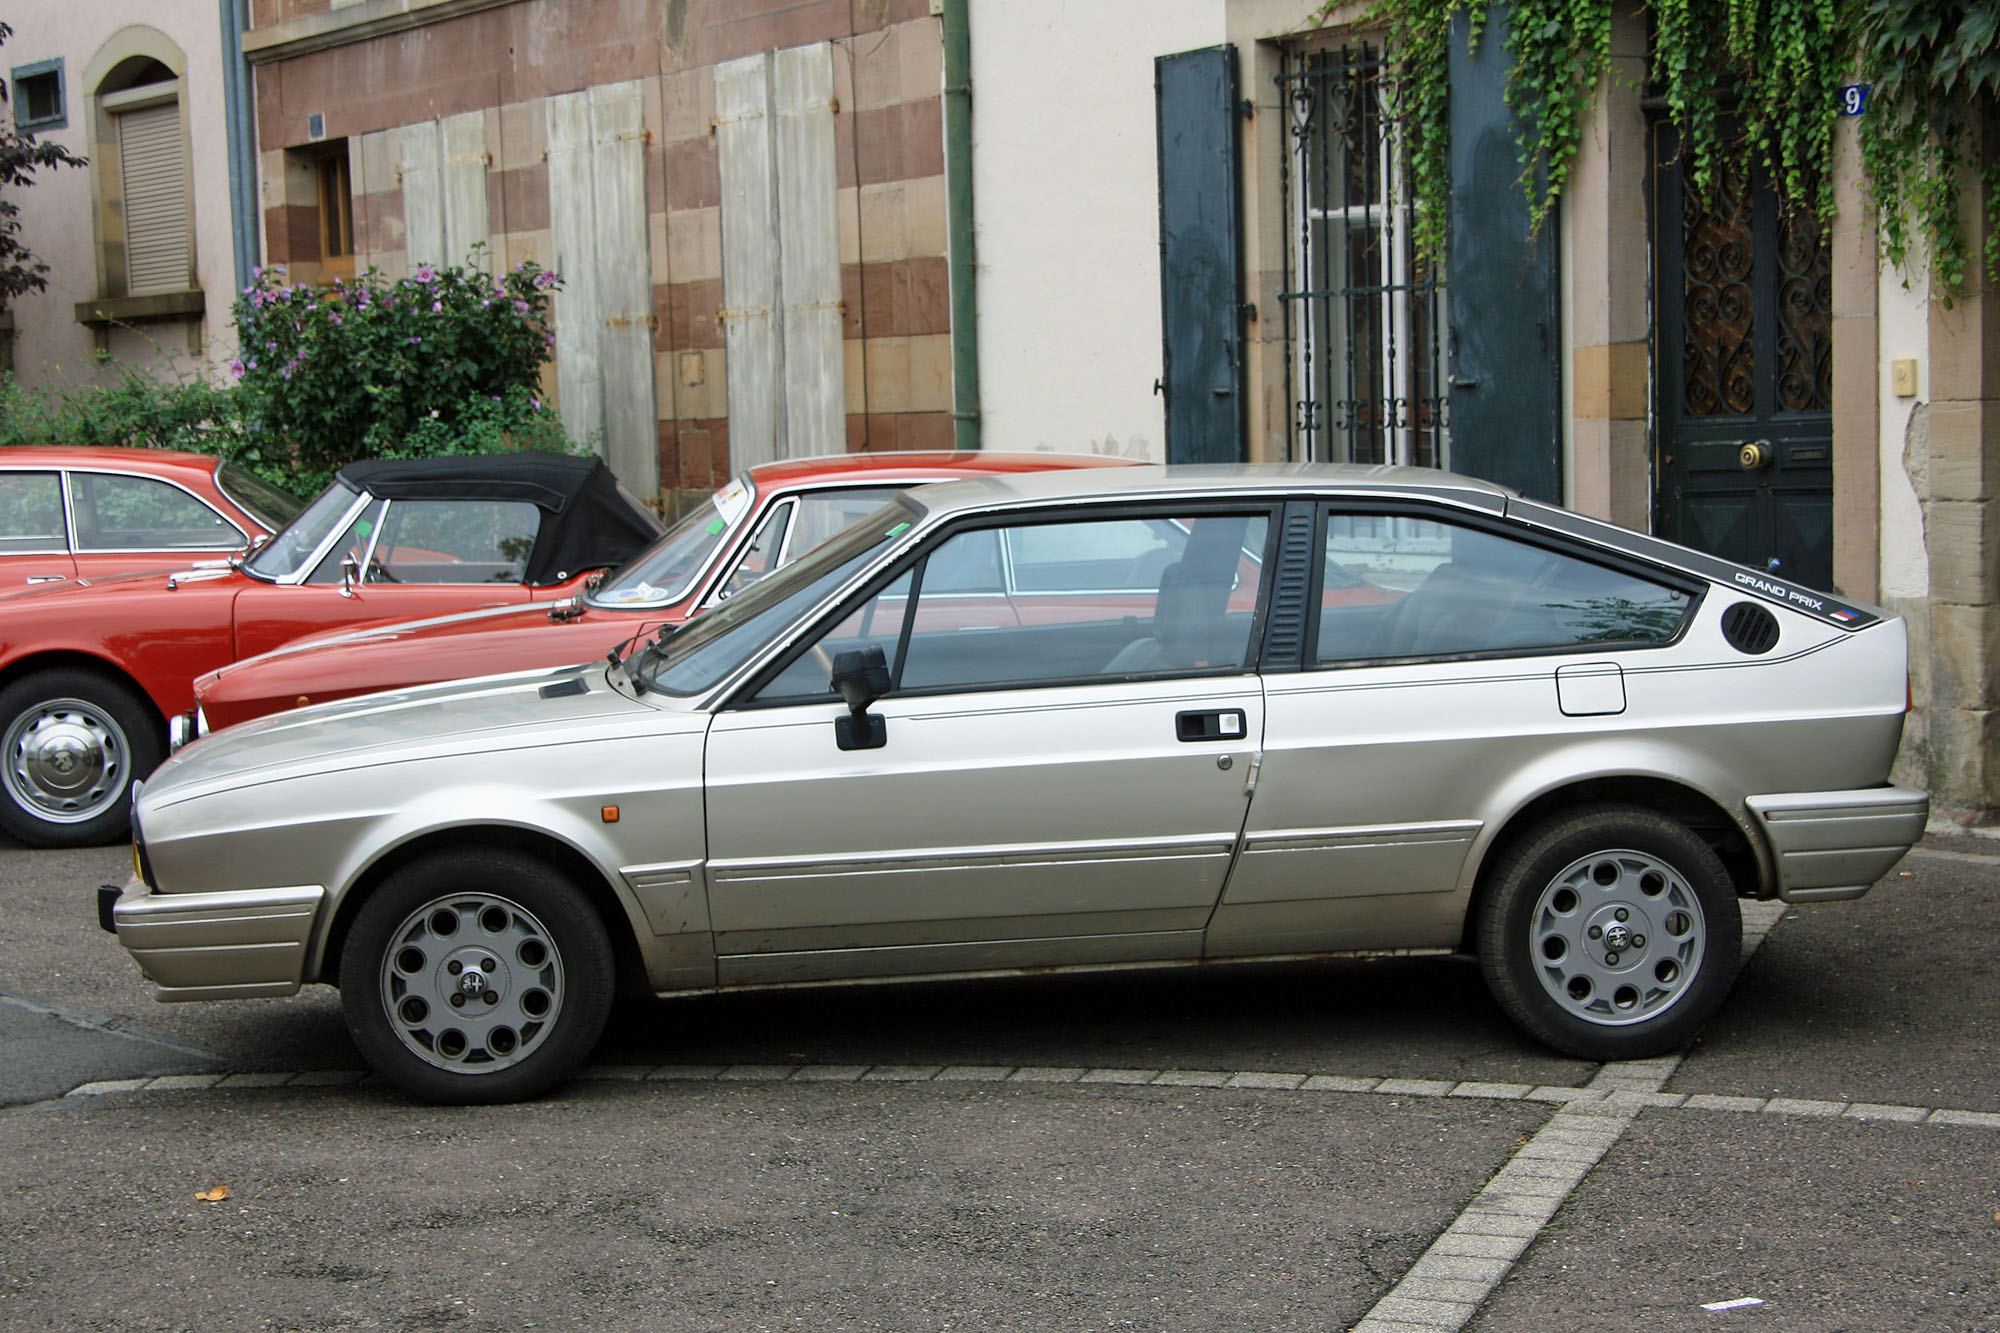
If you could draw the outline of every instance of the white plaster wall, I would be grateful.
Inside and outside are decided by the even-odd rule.
[[[93,0],[89,3],[10,5],[13,35],[0,49],[0,72],[58,56],[63,57],[67,127],[39,136],[88,158],[92,90],[83,86],[87,67],[107,40],[127,25],[151,26],[175,41],[186,59],[185,115],[190,137],[196,272],[206,296],[206,363],[212,374],[227,360],[234,337],[229,308],[236,291],[230,215],[220,13],[216,0]],[[32,185],[11,195],[21,210],[21,241],[47,267],[48,288],[16,300],[15,371],[26,386],[57,388],[87,383],[102,374],[92,366],[93,332],[73,319],[74,304],[99,295],[91,209],[91,167],[39,171]],[[172,360],[179,368],[160,367],[161,373],[193,373],[199,360],[189,358],[185,321],[163,321],[112,332],[109,349],[117,360],[145,365]]]
[[[1154,57],[1227,41],[1224,0],[1008,0],[969,5],[973,100],[973,168],[983,448],[1106,452],[1163,460],[1164,408],[1151,387],[1162,371]]]
[[[1878,278],[1878,352],[1881,487],[1880,552],[1881,600],[1891,606],[1903,599],[1922,599],[1928,596],[1928,558],[1925,546],[1921,501],[1905,458],[1912,416],[1929,399],[1928,268],[1922,257],[1912,254],[1907,287],[1904,276],[1884,263]],[[1917,393],[1911,397],[1896,397],[1892,385],[1892,361],[1905,358],[1917,360]],[[1922,450],[1915,462],[1923,466]]]

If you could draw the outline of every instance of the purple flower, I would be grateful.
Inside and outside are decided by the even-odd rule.
[[[408,342],[413,345],[417,345],[421,343],[421,337],[413,335],[409,337]]]
[[[435,279],[436,273],[432,266],[425,264],[418,267],[415,277],[421,282],[428,283]]]
[[[230,371],[235,377],[240,378],[245,372],[245,363],[239,358],[232,358],[229,364]]]
[[[434,300],[431,308],[434,313],[442,313],[442,305],[441,300]]]

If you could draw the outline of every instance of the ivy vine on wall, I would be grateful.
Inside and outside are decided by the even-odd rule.
[[[1642,0],[1651,29],[1650,87],[1679,131],[1695,188],[1707,194],[1722,164],[1762,161],[1786,202],[1831,216],[1837,89],[1853,82],[1872,87],[1858,130],[1866,188],[1878,211],[1884,253],[1900,267],[1920,239],[1930,255],[1934,291],[1947,300],[1963,290],[1969,254],[1960,216],[1963,170],[1972,169],[1985,181],[1985,270],[2000,280],[2000,78],[2000,7],[1991,0]],[[1511,69],[1507,93],[1534,222],[1541,225],[1569,182],[1591,104],[1610,68],[1613,0],[1511,0],[1504,42]],[[1385,27],[1396,68],[1396,104],[1411,150],[1415,242],[1432,259],[1443,255],[1447,198],[1448,54],[1454,19],[1464,14],[1470,42],[1485,40],[1485,0],[1377,0],[1361,21]],[[1331,0],[1315,16],[1323,24],[1339,6]]]

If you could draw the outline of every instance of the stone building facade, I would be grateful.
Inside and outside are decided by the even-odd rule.
[[[761,457],[951,444],[940,25],[923,0],[787,4],[699,0],[254,0],[244,46],[255,75],[264,255],[302,281],[374,266],[393,278],[423,263],[541,264],[562,274],[552,389],[571,433],[596,439],[627,484],[644,494],[706,491]],[[327,226],[344,183],[352,230]]]

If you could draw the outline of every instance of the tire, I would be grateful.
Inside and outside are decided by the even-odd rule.
[[[429,1102],[463,1105],[506,1102],[537,1096],[570,1077],[590,1053],[604,1027],[615,988],[615,958],[604,923],[584,895],[566,878],[531,856],[504,850],[469,850],[431,855],[395,871],[365,902],[348,932],[338,967],[343,1010],[355,1041],[371,1066],[403,1091]]]
[[[18,679],[0,693],[0,828],[27,845],[44,848],[83,847],[116,841],[130,833],[130,786],[156,768],[166,754],[162,726],[149,702],[125,684],[84,668],[60,668],[38,671]]]
[[[1730,989],[1741,958],[1741,918],[1733,883],[1714,850],[1682,824],[1642,808],[1605,805],[1572,809],[1534,828],[1499,857],[1478,910],[1477,949],[1488,987],[1503,1009],[1527,1032],[1558,1051],[1596,1061],[1644,1058],[1680,1049],[1714,1013]]]

